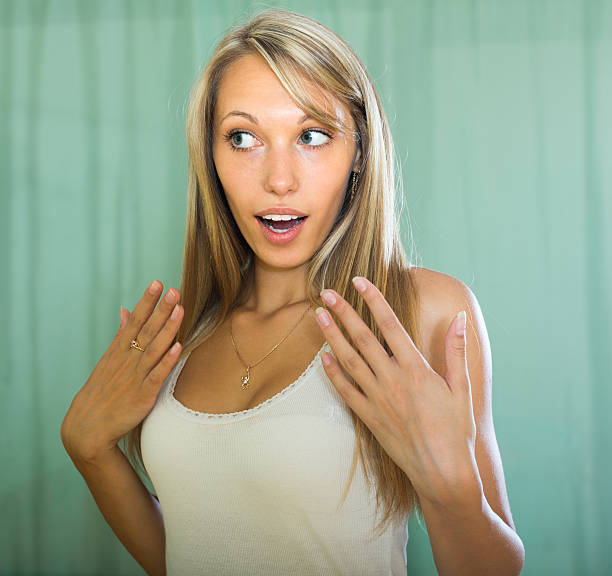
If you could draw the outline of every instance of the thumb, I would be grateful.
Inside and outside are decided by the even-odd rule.
[[[451,389],[463,386],[469,383],[469,375],[467,365],[466,340],[465,332],[466,322],[466,314],[465,310],[461,310],[454,319],[449,328],[446,337],[446,363],[447,369],[445,378]]]

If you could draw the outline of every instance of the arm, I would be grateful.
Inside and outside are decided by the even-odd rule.
[[[109,525],[127,550],[150,576],[165,576],[165,535],[162,515],[158,501],[151,495],[119,448],[116,448],[102,458],[86,460],[71,456],[75,466],[84,479],[98,507]]]
[[[480,575],[513,576],[520,574],[524,561],[524,548],[521,540],[515,531],[511,528],[494,512],[483,495],[461,510],[439,507],[426,501],[421,503],[436,566],[440,576]]]
[[[447,372],[445,345],[445,332],[457,310],[465,309],[467,314],[466,335],[466,354],[476,428],[475,461],[467,462],[463,484],[464,499],[444,504],[423,499],[421,503],[435,562],[440,575],[464,575],[476,576],[480,574],[513,575],[519,574],[523,566],[525,553],[523,543],[515,531],[506,490],[503,469],[495,434],[492,412],[492,360],[489,340],[483,316],[476,297],[466,285],[451,276],[420,269],[424,311],[423,318],[428,318],[426,354],[431,365],[440,375]]]
[[[109,347],[73,400],[61,426],[62,443],[77,469],[83,477],[106,521],[129,552],[150,575],[165,575],[165,532],[159,502],[153,498],[118,446],[118,440],[144,420],[154,407],[160,389],[178,358],[181,347],[178,341],[168,350],[182,320],[183,309],[177,303],[179,295],[174,289],[169,290],[161,303],[156,307],[163,285],[153,281],[131,314],[122,308],[120,327]],[[144,350],[132,351],[131,343],[137,338]]]
[[[524,549],[512,523],[501,462],[494,432],[491,405],[491,356],[484,321],[475,297],[465,284],[447,275],[421,270],[416,275],[421,304],[419,315],[422,338],[422,351],[418,348],[376,286],[363,277],[356,278],[355,286],[361,293],[392,354],[385,349],[356,311],[337,293],[329,289],[322,292],[322,298],[334,311],[347,330],[353,343],[349,344],[332,319],[321,309],[317,310],[317,318],[336,356],[322,354],[322,360],[327,374],[340,394],[375,435],[382,447],[411,480],[425,516],[435,562],[441,576],[517,575],[524,562]],[[341,366],[359,383],[361,391],[345,376]],[[467,330],[462,328],[460,310],[466,311]]]

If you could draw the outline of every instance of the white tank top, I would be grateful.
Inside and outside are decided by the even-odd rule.
[[[161,504],[166,536],[166,563],[168,576],[212,575],[289,575],[406,576],[407,517],[400,525],[390,523],[383,534],[374,540],[375,514],[375,493],[366,483],[359,461],[346,501],[339,507],[349,475],[355,443],[354,428],[347,405],[324,372],[320,357],[323,350],[332,351],[326,341],[305,371],[289,386],[254,408],[227,414],[202,413],[187,408],[173,396],[174,387],[187,356],[177,363],[163,384],[154,407],[143,423],[141,442],[143,461]]]

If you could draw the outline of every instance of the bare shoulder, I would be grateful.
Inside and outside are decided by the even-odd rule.
[[[467,329],[476,339],[480,354],[483,343],[489,344],[486,328],[479,303],[471,289],[462,281],[448,274],[426,268],[413,266],[410,270],[411,277],[417,294],[418,304],[418,320],[421,336],[422,352],[434,370],[443,375],[446,371],[445,354],[445,337],[451,323],[456,314],[462,310],[466,310]]]
[[[423,267],[414,266],[410,268],[410,273],[423,302],[428,305],[428,310],[434,311],[453,303],[471,300],[474,296],[471,292],[470,288],[462,281],[448,274]]]
[[[446,334],[456,314],[462,310],[466,310],[466,346],[467,364],[471,388],[474,417],[477,429],[476,442],[476,458],[486,498],[493,509],[510,527],[514,528],[506,490],[503,468],[494,428],[492,409],[492,361],[490,343],[484,319],[478,300],[470,288],[462,281],[450,275],[424,268],[412,267],[410,273],[417,296],[418,308],[418,318],[421,340],[421,352],[432,368],[444,378],[446,371]]]

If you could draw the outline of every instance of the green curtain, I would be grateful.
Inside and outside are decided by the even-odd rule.
[[[264,6],[283,6],[318,19],[346,38],[367,65],[387,109],[402,169],[406,210],[402,232],[407,249],[414,240],[419,257],[416,263],[461,278],[478,297],[486,322],[493,352],[493,410],[513,516],[526,548],[525,575],[612,575],[612,435],[607,419],[612,406],[612,188],[612,2],[605,0],[418,0],[389,2],[370,0],[284,2],[0,0],[0,222],[1,244],[0,417],[0,574],[143,574],[104,521],[86,487],[62,448],[59,431],[63,415],[118,328],[120,304],[132,309],[148,282],[157,277],[167,286],[179,286],[186,200],[185,104],[189,88],[226,28]],[[409,575],[435,574],[426,530],[412,519],[407,553]]]

